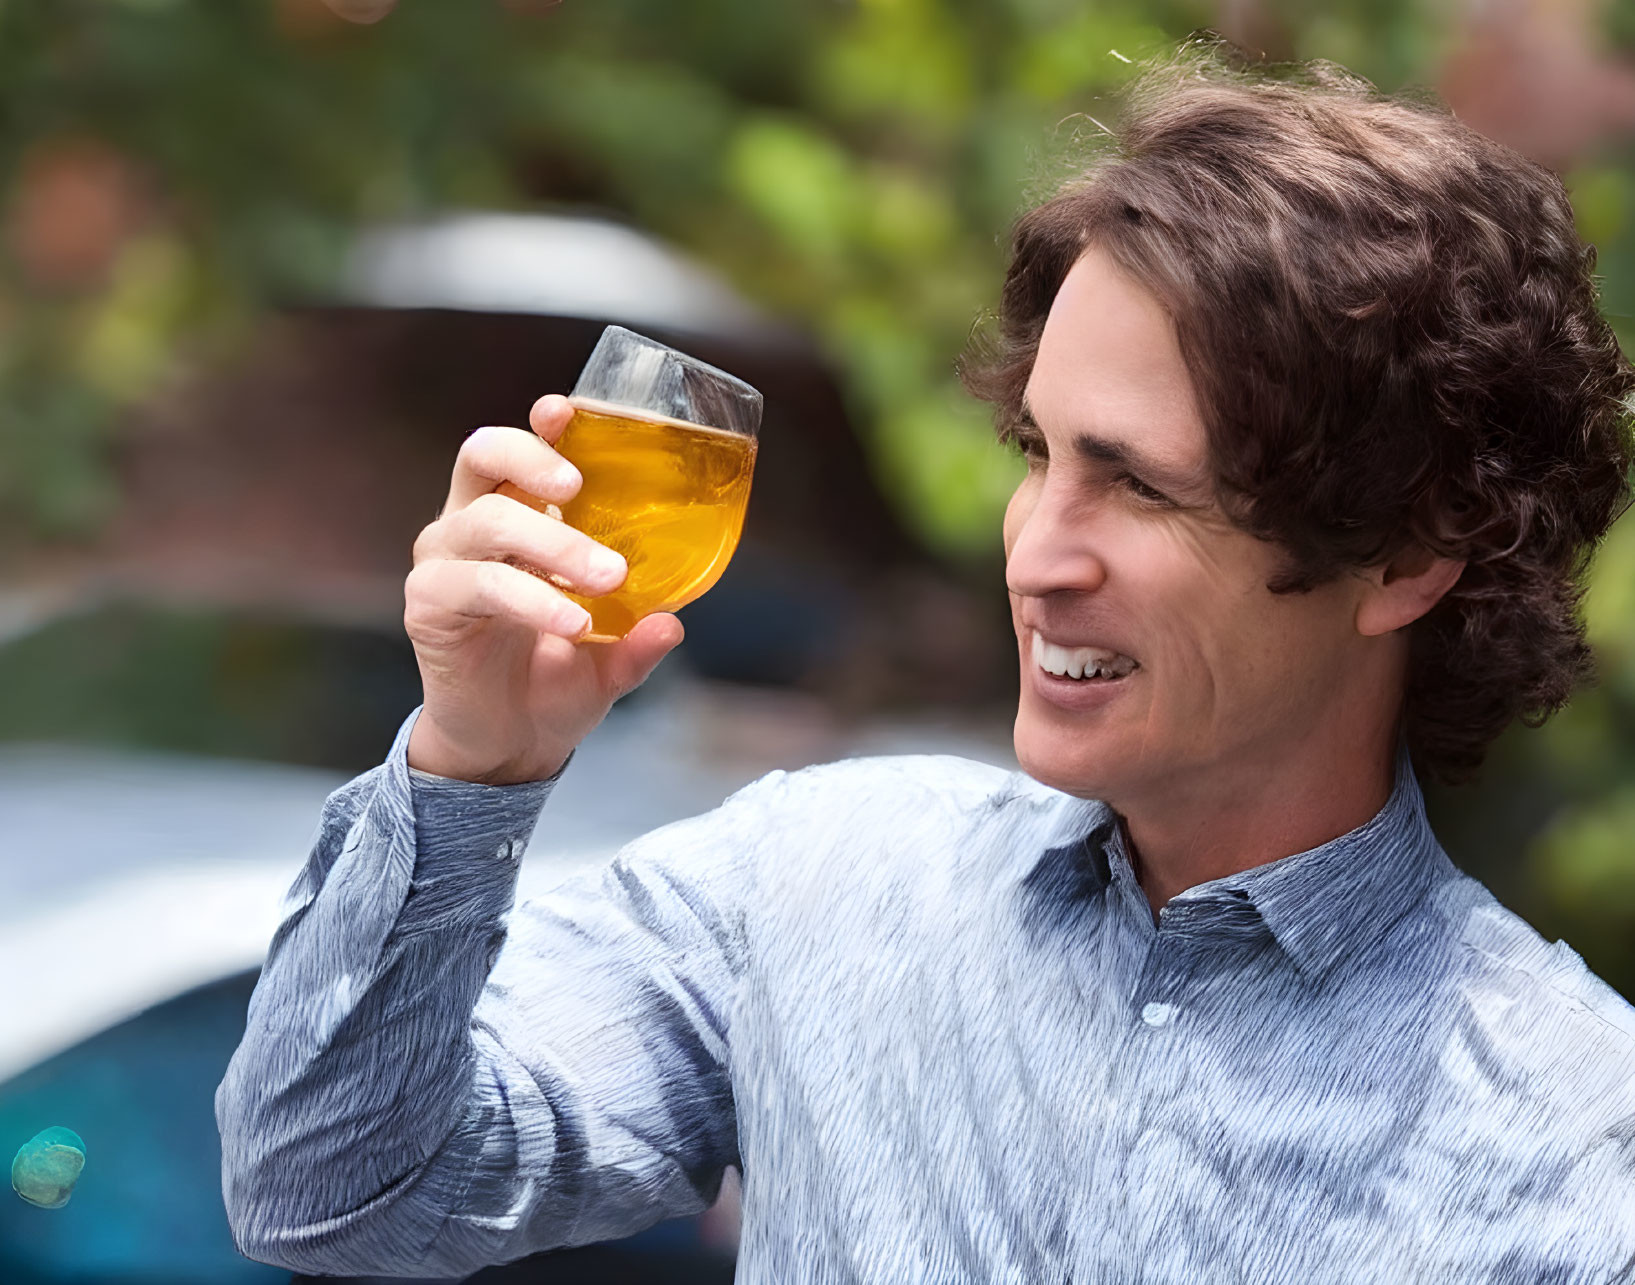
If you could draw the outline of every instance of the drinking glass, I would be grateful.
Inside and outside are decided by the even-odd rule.
[[[506,482],[498,490],[560,520],[622,554],[629,572],[621,588],[599,597],[580,597],[555,576],[545,576],[591,614],[591,628],[581,641],[612,642],[623,638],[643,615],[680,608],[711,588],[725,569],[739,541],[752,478],[762,407],[762,395],[747,383],[697,359],[618,326],[606,327],[568,399],[574,411],[555,448],[580,471],[584,483],[574,499],[558,508]]]

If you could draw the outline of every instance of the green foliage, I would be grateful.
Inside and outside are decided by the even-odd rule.
[[[1597,653],[1600,674],[1597,686],[1578,695],[1569,709],[1528,740],[1531,771],[1552,784],[1556,808],[1546,828],[1526,849],[1519,895],[1531,905],[1538,925],[1573,942],[1594,966],[1628,994],[1635,994],[1635,511],[1616,523],[1592,567],[1586,603],[1586,628]]]
[[[0,503],[48,535],[91,529],[110,500],[103,447],[122,414],[188,362],[209,359],[273,298],[320,293],[333,278],[347,231],[361,222],[440,208],[583,201],[624,214],[712,260],[746,289],[812,325],[844,372],[884,484],[933,543],[950,551],[987,546],[1004,480],[1013,476],[961,408],[945,443],[926,429],[951,402],[951,367],[974,315],[992,299],[1003,258],[997,241],[1057,123],[1129,74],[1128,57],[1149,53],[1208,17],[1199,5],[1120,6],[896,0],[663,4],[648,0],[572,3],[530,15],[524,6],[403,4],[382,23],[355,29],[326,16],[320,0],[216,6],[198,0],[12,0],[0,10],[0,67],[7,107],[0,145],[13,210],[25,202],[43,157],[90,140],[121,163],[133,197],[93,269],[70,282],[43,279],[15,225],[0,273],[0,337],[28,351],[28,375],[0,370]],[[907,363],[882,373],[881,351]]]

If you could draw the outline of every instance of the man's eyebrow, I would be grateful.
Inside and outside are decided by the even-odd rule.
[[[1072,448],[1079,457],[1094,463],[1118,468],[1170,495],[1173,499],[1203,503],[1207,501],[1209,489],[1206,483],[1189,472],[1177,470],[1154,459],[1124,440],[1109,438],[1086,432],[1078,432],[1071,439]],[[1019,426],[1033,433],[1040,433],[1031,407],[1023,397],[1018,418]]]
[[[1200,488],[1200,481],[1189,473],[1176,470],[1151,458],[1126,442],[1081,432],[1074,435],[1071,441],[1073,449],[1081,458],[1100,464],[1116,467],[1178,498],[1196,496]]]

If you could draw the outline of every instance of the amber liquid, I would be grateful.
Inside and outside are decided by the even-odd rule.
[[[620,553],[628,563],[628,578],[618,590],[595,598],[564,592],[591,613],[592,623],[585,640],[605,642],[622,639],[642,616],[685,606],[715,585],[739,542],[757,450],[754,437],[655,417],[599,403],[575,402],[573,415],[555,448],[581,471],[583,487],[559,512],[563,521]],[[507,483],[501,490],[545,512],[550,506]]]

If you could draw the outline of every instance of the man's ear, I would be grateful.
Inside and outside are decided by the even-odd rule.
[[[1411,546],[1380,566],[1365,569],[1360,574],[1366,586],[1357,607],[1356,624],[1358,632],[1365,636],[1378,636],[1403,628],[1425,615],[1456,583],[1465,568],[1465,561],[1439,557],[1419,546]]]

